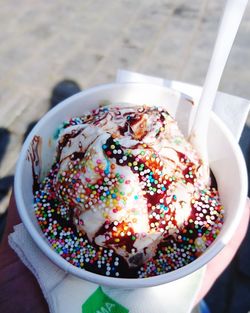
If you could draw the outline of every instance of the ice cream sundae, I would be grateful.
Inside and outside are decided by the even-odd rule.
[[[141,106],[123,103],[121,104],[110,104],[64,122],[57,132],[57,140],[55,160],[47,176],[42,180],[37,181],[34,194],[36,215],[39,223],[51,246],[64,258],[75,266],[104,275],[116,277],[148,277],[169,272],[192,262],[212,243],[218,234],[223,222],[223,210],[215,183],[208,185],[203,175],[205,166],[197,153],[180,131],[177,124],[163,107]]]

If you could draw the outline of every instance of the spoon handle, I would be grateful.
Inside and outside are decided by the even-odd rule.
[[[225,66],[237,32],[245,10],[248,2],[248,0],[227,0],[227,1],[221,21],[216,40],[212,56],[207,73],[204,84],[201,96],[192,128],[190,136],[190,141],[200,153],[200,156],[207,162],[207,139],[206,141],[210,111],[211,111],[224,68]]]

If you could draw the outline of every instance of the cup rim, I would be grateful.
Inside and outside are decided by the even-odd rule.
[[[94,273],[77,267],[71,264],[60,256],[57,252],[52,249],[45,237],[43,238],[34,225],[26,209],[20,186],[22,183],[22,167],[26,158],[26,154],[32,140],[36,133],[44,124],[49,119],[59,111],[64,109],[74,100],[82,98],[92,93],[116,86],[132,85],[141,86],[158,89],[162,89],[170,91],[189,98],[191,97],[184,94],[171,88],[148,83],[114,83],[110,84],[106,84],[93,87],[80,92],[68,98],[46,113],[32,130],[26,139],[20,153],[16,168],[14,182],[14,192],[17,204],[17,208],[22,221],[35,243],[51,261],[61,269],[83,279],[102,285],[113,287],[137,288],[154,286],[168,283],[186,276],[199,269],[207,263],[222,250],[225,245],[229,242],[238,225],[244,209],[247,192],[247,176],[246,165],[240,166],[240,175],[242,186],[236,219],[223,236],[218,236],[216,243],[207,248],[206,252],[190,263],[176,270],[163,274],[152,277],[144,278],[128,278],[110,277]],[[227,139],[234,151],[238,164],[245,164],[244,158],[240,149],[233,136],[228,129],[215,113],[211,112],[210,118],[217,124]]]

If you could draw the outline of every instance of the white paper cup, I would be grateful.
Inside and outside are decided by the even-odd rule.
[[[58,126],[63,122],[73,117],[80,116],[87,111],[98,107],[101,102],[124,102],[157,106],[165,106],[171,115],[176,118],[183,132],[187,134],[190,127],[193,116],[194,107],[190,98],[178,92],[168,88],[151,84],[133,83],[120,84],[101,85],[79,93],[62,102],[46,114],[37,124],[29,135],[24,144],[17,165],[15,177],[15,195],[19,214],[26,228],[37,245],[52,261],[65,271],[84,279],[103,285],[126,288],[137,288],[158,285],[176,280],[189,274],[200,268],[215,256],[229,241],[236,230],[243,213],[247,194],[247,173],[245,163],[240,148],[231,134],[215,114],[211,113],[209,126],[208,145],[209,161],[213,172],[216,178],[222,203],[225,209],[225,220],[220,234],[206,251],[194,261],[177,270],[154,277],[129,279],[121,278],[113,278],[100,275],[73,266],[64,259],[51,248],[41,230],[36,218],[33,205],[33,194],[32,189],[33,183],[32,168],[27,156],[33,138],[36,134],[42,138],[42,175],[46,175],[53,162],[55,150],[55,142],[53,136]]]

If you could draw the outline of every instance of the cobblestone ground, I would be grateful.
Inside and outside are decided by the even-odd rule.
[[[225,1],[209,0],[194,0],[190,1],[178,0],[107,0],[77,0],[73,1],[25,0],[14,0],[10,1],[0,1],[0,145],[0,215],[4,213],[8,204],[9,187],[12,182],[15,165],[28,125],[38,119],[49,109],[52,88],[65,78],[74,80],[84,89],[97,84],[110,82],[114,80],[117,68],[121,68],[201,85],[205,76],[212,50],[220,15]],[[248,6],[220,86],[220,90],[226,92],[250,99],[250,70],[250,6]],[[244,273],[244,284],[249,287],[249,274]],[[214,312],[233,312],[224,306],[221,310],[214,308]],[[222,286],[227,296],[234,291],[227,292],[226,283]],[[245,312],[235,308],[233,303],[234,312]]]

